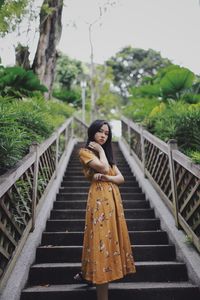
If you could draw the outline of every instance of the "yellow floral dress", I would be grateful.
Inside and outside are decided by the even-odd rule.
[[[132,254],[130,241],[126,224],[120,192],[118,186],[112,182],[92,181],[92,179],[94,172],[87,164],[96,156],[92,151],[86,148],[81,148],[79,151],[79,156],[80,160],[83,165],[83,171],[85,176],[92,182],[89,190],[86,211],[83,247],[82,256],[82,270],[83,278],[96,284],[101,284],[122,278],[127,274],[136,272],[135,266]],[[114,165],[109,171],[108,175],[116,175]]]

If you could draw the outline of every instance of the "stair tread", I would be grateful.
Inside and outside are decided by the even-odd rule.
[[[165,233],[167,232],[161,229],[157,229],[159,230],[145,230],[135,231],[131,230],[130,229],[129,234],[134,233],[136,234],[141,233]],[[61,231],[54,231],[56,232],[50,231],[52,232],[47,231],[43,231],[44,234],[67,234],[65,235],[70,234],[77,234],[75,233],[81,234],[79,233],[83,234],[83,231],[75,231],[71,232]]]
[[[198,286],[189,282],[181,282],[176,282],[133,282],[129,283],[123,282],[124,283],[119,282],[109,284],[109,289],[129,289],[127,290],[136,289],[155,289],[160,288],[158,289],[175,288],[185,288],[183,287],[190,288],[198,288]],[[46,285],[42,286],[38,285],[30,287],[27,287],[27,288],[22,291],[24,292],[29,292],[36,291],[34,292],[51,291],[63,291],[80,290],[85,291],[85,288],[86,284],[62,284],[58,285]],[[94,287],[88,287],[90,289]]]
[[[85,212],[90,184],[84,176],[77,153],[80,147],[85,147],[84,143],[78,143],[74,148],[66,170],[61,183],[49,218],[46,223],[46,228],[43,232],[41,244],[36,248],[36,258],[29,271],[30,272],[27,284],[22,291],[22,300],[45,299],[65,299],[73,297],[75,299],[93,299],[93,295],[95,286],[88,286],[87,284],[75,281],[73,277],[81,268],[80,254],[83,247],[82,242],[83,237],[85,220],[83,212]],[[170,243],[167,232],[160,227],[160,219],[154,215],[154,208],[151,207],[134,174],[121,151],[117,143],[113,143],[113,147],[116,161],[125,178],[125,184],[119,186],[125,213],[129,233],[131,242],[131,246],[135,252],[135,264],[138,272],[117,281],[109,283],[109,289],[114,296],[118,294],[117,299],[121,299],[121,294],[130,299],[135,296],[140,295],[139,299],[167,299],[186,300],[189,294],[195,300],[198,298],[199,292],[198,286],[188,280],[186,263],[176,259],[175,245]],[[89,291],[85,295],[84,291]]]
[[[56,248],[62,249],[67,248],[65,249],[72,248],[82,248],[82,246],[80,245],[56,245],[46,244],[48,245],[44,245],[38,246],[38,249]],[[146,248],[144,247],[149,248],[155,248],[159,247],[161,248],[174,247],[174,245],[168,244],[162,244],[148,245],[144,245],[146,244],[142,245],[135,244],[130,246],[133,246],[131,247],[138,248],[143,248],[141,247]]]
[[[86,220],[84,219],[78,218],[80,219],[48,219],[48,221],[55,222],[66,222],[64,221],[70,222],[68,221],[73,222],[78,222],[82,221],[82,222]],[[148,218],[132,219],[126,218],[126,221],[142,221],[140,220],[147,221],[158,221],[161,219],[157,218],[153,217],[155,218]]]
[[[30,267],[32,268],[30,269],[46,268],[50,268],[54,267],[54,268],[58,267],[62,268],[71,267],[81,267],[81,263],[80,262],[76,263],[77,262],[72,263],[66,262],[59,263],[55,263],[51,262],[53,263],[36,263]],[[171,266],[176,266],[177,265],[182,266],[186,264],[184,262],[174,261],[145,261],[143,262],[135,262],[136,267],[139,266],[165,266],[163,265]]]
[[[67,208],[61,209],[53,208],[52,211],[59,212],[79,212],[86,211],[86,209],[76,209],[78,208],[72,209],[74,208],[70,209],[65,209]],[[154,209],[152,208],[124,208],[123,210],[128,212],[129,211],[139,211],[137,212],[146,211],[154,211]]]

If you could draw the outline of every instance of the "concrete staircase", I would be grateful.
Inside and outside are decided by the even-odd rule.
[[[194,300],[200,299],[200,292],[197,286],[191,283],[188,278],[186,266],[184,262],[176,261],[175,246],[169,243],[167,233],[160,228],[160,220],[155,217],[154,212],[141,190],[125,159],[119,149],[117,143],[113,143],[116,160],[118,166],[125,178],[125,184],[120,187],[124,205],[125,214],[129,231],[131,242],[134,246],[134,256],[138,273],[130,275],[119,281],[110,283],[109,288],[109,299],[121,300],[123,296],[127,300],[131,299],[144,300],[187,300],[190,298]],[[82,173],[80,164],[77,155],[77,149],[82,145],[78,144],[74,149],[53,208],[50,218],[47,222],[45,231],[43,234],[41,244],[37,249],[35,262],[30,269],[28,282],[21,295],[21,300],[64,300],[68,299],[79,300],[95,300],[95,288],[83,283],[79,284],[73,279],[74,275],[80,271],[81,264],[80,263],[82,247],[83,234],[85,210],[87,195],[89,184],[85,179]]]

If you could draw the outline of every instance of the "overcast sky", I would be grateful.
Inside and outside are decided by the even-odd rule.
[[[102,63],[107,59],[114,55],[124,47],[130,45],[134,47],[147,49],[151,48],[160,52],[162,56],[171,59],[173,62],[189,68],[197,74],[200,74],[200,9],[199,0],[112,0],[117,3],[108,9],[103,15],[101,19],[101,26],[98,21],[92,28],[92,38],[94,49],[94,61],[98,63]],[[99,13],[99,4],[105,3],[107,0],[65,0],[65,5],[63,13],[63,30],[61,39],[58,48],[69,56],[86,62],[90,60],[89,28],[89,24],[98,19]],[[0,45],[0,54],[5,64],[12,63],[14,59],[13,44],[14,39],[7,37]],[[29,44],[32,50],[32,57],[37,43],[37,34],[34,39],[29,37]]]

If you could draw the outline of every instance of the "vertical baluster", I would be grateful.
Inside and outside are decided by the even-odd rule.
[[[130,124],[130,120],[128,120],[128,125],[127,123],[128,129],[128,138],[129,152],[131,155],[131,133]]]
[[[30,148],[30,152],[34,152],[35,154],[34,170],[33,179],[33,184],[32,201],[32,209],[31,213],[32,217],[32,223],[31,232],[34,230],[35,226],[36,213],[37,199],[38,180],[39,162],[39,150],[38,152],[39,145],[37,142],[33,142]]]
[[[74,132],[75,122],[74,118],[73,117],[71,124],[71,138],[74,138],[75,134]]]
[[[66,151],[69,138],[69,125],[67,125],[65,129],[65,146],[64,151]]]
[[[175,221],[177,228],[180,228],[179,224],[178,213],[178,203],[177,188],[176,181],[175,170],[174,161],[172,156],[172,152],[173,150],[177,150],[177,144],[176,140],[172,139],[168,141],[169,149],[168,153],[169,159],[170,174],[171,182],[172,194],[173,198],[174,212]]]
[[[142,159],[143,173],[144,177],[146,177],[145,166],[146,162],[145,161],[145,148],[144,139],[144,135],[143,133],[144,129],[142,125],[141,128],[140,136],[141,140],[141,149]]]
[[[56,144],[56,149],[55,164],[55,178],[57,178],[58,170],[58,163],[59,149],[59,133],[57,130],[56,135],[57,133]]]

